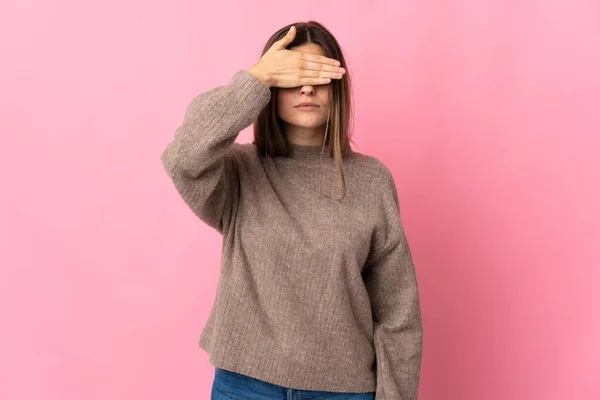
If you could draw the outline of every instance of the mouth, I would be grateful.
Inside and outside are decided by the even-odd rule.
[[[314,105],[300,105],[295,107],[297,108],[297,109],[305,111],[311,111],[315,110],[320,106]]]

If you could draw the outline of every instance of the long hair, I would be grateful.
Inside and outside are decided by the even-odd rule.
[[[265,54],[274,43],[284,37],[293,24],[296,28],[296,34],[294,40],[287,46],[289,48],[309,43],[314,43],[320,45],[326,57],[338,60],[346,71],[340,79],[332,79],[328,85],[329,89],[329,111],[324,138],[323,149],[327,148],[329,157],[333,157],[341,178],[343,195],[339,200],[345,198],[347,190],[343,164],[343,155],[347,154],[352,139],[350,125],[352,121],[351,83],[347,66],[340,47],[334,36],[321,24],[315,21],[309,21],[290,24],[275,32],[267,42],[262,50],[261,57]],[[256,147],[259,154],[264,157],[269,156],[273,157],[289,155],[290,150],[287,146],[283,132],[283,124],[276,111],[277,87],[271,87],[271,99],[269,103],[260,113],[253,125],[254,135],[253,143]]]

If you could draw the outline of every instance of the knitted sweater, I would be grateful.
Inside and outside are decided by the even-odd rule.
[[[207,352],[212,365],[286,387],[304,390],[347,392],[376,392],[376,400],[417,400],[420,375],[423,330],[416,274],[400,217],[398,197],[393,176],[387,167],[376,158],[350,150],[343,156],[348,195],[341,201],[337,200],[342,194],[341,180],[333,159],[321,146],[290,144],[291,156],[260,157],[255,145],[235,143],[238,133],[252,124],[271,99],[271,90],[252,74],[243,69],[236,72],[228,83],[206,91],[195,97],[187,108],[184,118],[161,157],[165,169],[184,201],[199,219],[219,232],[223,236],[222,259],[215,301],[200,337],[199,346]]]

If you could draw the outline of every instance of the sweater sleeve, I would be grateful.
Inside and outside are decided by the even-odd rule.
[[[195,214],[208,225],[223,233],[223,218],[230,213],[237,200],[238,176],[236,162],[232,153],[237,135],[256,120],[260,112],[268,103],[271,97],[271,90],[257,78],[246,70],[242,69],[236,72],[227,84],[210,89],[196,96],[187,107],[182,123],[176,130],[173,138],[161,155],[161,160],[166,171],[180,195]]]
[[[368,258],[364,273],[365,284],[371,301],[376,359],[376,400],[414,400],[418,398],[423,341],[423,328],[418,287],[415,270],[409,247],[400,217],[398,197],[393,177],[387,168],[384,168],[383,180],[378,211],[382,222],[374,235],[373,246]]]

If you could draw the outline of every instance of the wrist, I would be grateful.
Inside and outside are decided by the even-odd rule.
[[[272,86],[271,82],[267,75],[259,68],[255,66],[251,66],[247,71],[258,79],[266,86],[269,88]]]

